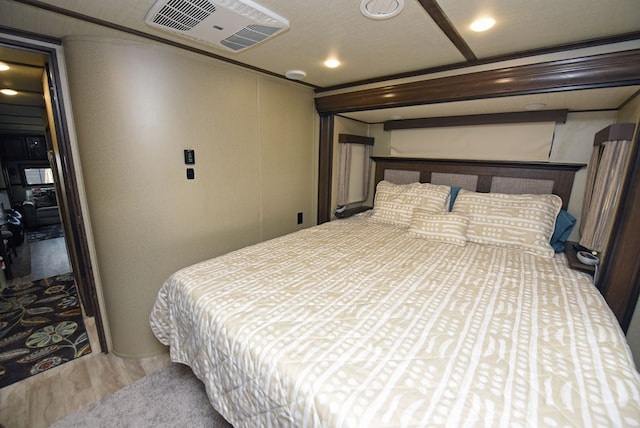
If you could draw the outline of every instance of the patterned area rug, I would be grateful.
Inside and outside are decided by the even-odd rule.
[[[0,296],[0,388],[37,374],[92,352],[89,343],[72,274],[68,273],[32,282],[25,283],[5,288]]]
[[[56,224],[41,226],[36,229],[28,230],[26,233],[28,242],[33,242],[50,239],[56,238],[64,236],[64,232],[60,223]]]

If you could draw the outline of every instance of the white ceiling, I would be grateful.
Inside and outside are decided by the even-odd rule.
[[[0,46],[0,61],[7,63],[12,67],[6,71],[0,71],[0,88],[11,88],[19,91],[17,95],[13,96],[0,95],[0,131],[21,132],[31,132],[44,133],[43,119],[44,115],[44,104],[42,92],[42,76],[45,59],[44,55],[23,51],[18,51]]]
[[[420,3],[436,3],[432,0],[405,0],[405,9],[391,20],[375,20],[364,17],[360,12],[360,0],[253,0],[262,6],[287,19],[291,25],[287,31],[240,53],[234,53],[153,28],[144,23],[144,18],[156,0],[0,0],[0,25],[57,38],[76,35],[94,35],[110,37],[138,38],[136,32],[198,49],[279,76],[291,69],[305,70],[307,77],[302,83],[321,88],[327,88],[375,79],[385,79],[406,73],[429,79],[432,68],[463,65],[474,66],[501,57],[533,50],[540,50],[618,36],[630,39],[625,46],[640,47],[640,5],[638,0],[437,0],[437,4],[463,44],[469,48],[466,56],[443,31]],[[557,93],[538,96],[514,97],[352,113],[345,115],[367,122],[379,122],[391,119],[395,115],[408,118],[514,111],[522,111],[527,103],[540,102],[547,104],[547,109],[564,108],[575,110],[616,109],[638,90],[638,86]],[[468,28],[474,18],[492,15],[497,22],[494,28],[484,33],[474,33]],[[331,70],[323,66],[323,60],[334,55],[342,61],[342,66]],[[561,55],[570,56],[580,51],[571,50]]]

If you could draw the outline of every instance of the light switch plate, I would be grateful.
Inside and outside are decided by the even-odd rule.
[[[191,164],[195,164],[195,151],[192,149],[185,149],[184,152],[184,160],[185,164],[189,165]]]

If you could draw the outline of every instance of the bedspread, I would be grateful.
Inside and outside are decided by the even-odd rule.
[[[615,318],[586,274],[570,270],[563,255],[548,260],[520,252],[470,243],[462,247],[409,237],[404,228],[371,223],[364,216],[317,226],[230,253],[178,271],[163,284],[151,315],[152,330],[159,340],[170,347],[171,360],[189,365],[204,383],[213,406],[236,427],[401,427],[448,426],[638,426],[640,422],[640,380],[624,337]]]

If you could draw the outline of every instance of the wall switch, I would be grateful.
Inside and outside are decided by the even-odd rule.
[[[192,180],[195,178],[195,172],[193,168],[187,168],[186,171],[187,179]]]
[[[302,224],[303,222],[303,214],[304,213],[300,212],[298,213],[297,214],[297,224]]]
[[[191,149],[185,149],[184,152],[184,160],[185,164],[189,165],[190,164],[195,164],[195,151]]]

